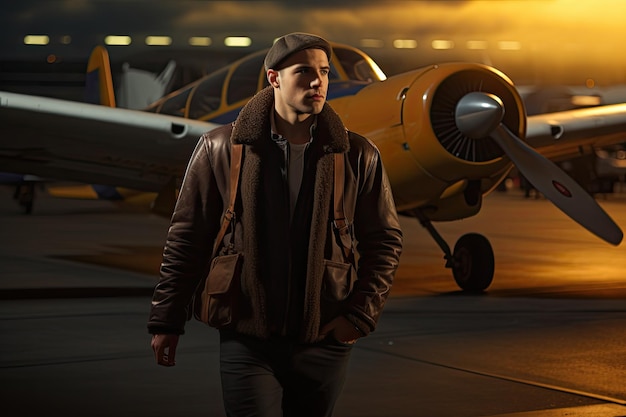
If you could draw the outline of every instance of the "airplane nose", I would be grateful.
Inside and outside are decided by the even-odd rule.
[[[488,137],[498,126],[501,122],[504,116],[504,108],[502,100],[495,95],[481,92],[471,92],[462,97],[457,103],[455,113],[455,120],[458,130],[472,139],[479,139]]]
[[[438,86],[431,96],[430,123],[437,139],[448,152],[457,158],[472,162],[481,162],[494,161],[504,156],[504,152],[496,143],[491,136],[499,124],[503,124],[520,137],[525,135],[525,113],[522,100],[511,81],[502,74],[488,67],[477,65],[463,68],[439,66],[433,73],[440,72]],[[420,81],[419,85],[427,84],[429,76]],[[418,85],[417,81],[412,88]]]

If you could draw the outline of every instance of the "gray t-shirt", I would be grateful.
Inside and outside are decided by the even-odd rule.
[[[299,144],[295,144],[289,143],[289,147],[288,174],[287,172],[289,190],[290,206],[290,215],[292,218],[302,181],[304,166],[304,154],[309,143]]]

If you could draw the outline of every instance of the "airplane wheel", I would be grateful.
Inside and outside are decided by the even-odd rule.
[[[492,248],[488,240],[483,235],[471,233],[462,236],[457,242],[453,250],[454,265],[452,268],[454,278],[458,286],[465,291],[474,292],[480,292],[488,288],[492,281],[494,272],[494,256]]]
[[[33,209],[34,200],[35,194],[34,183],[27,183],[22,185],[18,186],[16,193],[18,202],[23,209],[25,214],[31,214]]]

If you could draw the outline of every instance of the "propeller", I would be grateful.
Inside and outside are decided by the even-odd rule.
[[[623,232],[611,218],[584,189],[555,164],[541,155],[517,137],[501,122],[505,111],[502,101],[496,95],[480,92],[473,92],[467,94],[460,99],[456,106],[455,118],[458,129],[467,136],[475,140],[480,140],[489,137],[496,142],[531,184],[562,211],[585,228],[602,239],[614,245],[618,245],[622,241]]]

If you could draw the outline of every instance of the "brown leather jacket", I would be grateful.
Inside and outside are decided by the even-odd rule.
[[[242,110],[235,123],[214,130],[202,136],[190,160],[171,221],[163,256],[159,282],[155,289],[148,327],[151,333],[183,333],[189,302],[198,283],[206,276],[213,243],[229,198],[230,143],[245,144],[234,231],[224,239],[234,243],[236,249],[244,254],[241,282],[245,312],[232,327],[236,331],[262,338],[278,333],[306,343],[320,341],[319,329],[338,315],[344,315],[365,334],[374,330],[390,290],[401,252],[402,236],[390,187],[378,150],[369,140],[346,130],[338,115],[327,104],[318,116],[314,139],[306,153],[305,168],[301,189],[291,223],[285,176],[285,157],[283,151],[271,138],[269,115],[273,108],[273,91],[270,86],[255,96]],[[357,257],[356,272],[345,258],[333,227],[333,153],[345,154],[345,175],[344,206],[346,218],[351,222]]]

